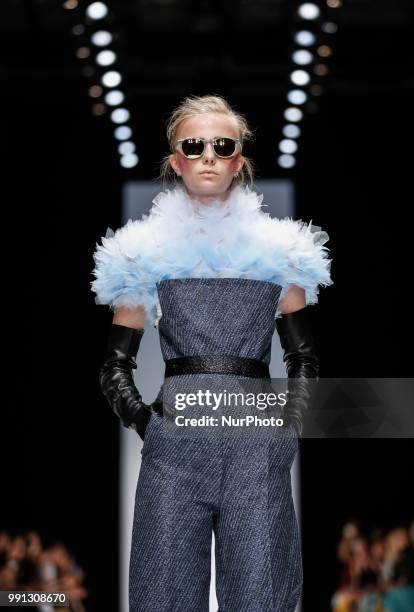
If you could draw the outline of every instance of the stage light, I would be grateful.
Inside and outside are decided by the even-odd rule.
[[[130,126],[126,125],[131,115],[130,111],[124,107],[125,93],[118,87],[123,80],[122,72],[113,68],[113,64],[119,60],[117,49],[110,48],[117,35],[108,30],[109,26],[97,26],[90,21],[102,20],[109,15],[109,10],[106,2],[88,0],[86,4],[83,23],[78,23],[71,28],[73,34],[79,36],[87,33],[91,48],[83,41],[77,44],[75,52],[77,57],[82,59],[90,57],[93,51],[94,62],[90,61],[83,63],[80,67],[80,71],[84,76],[93,77],[92,85],[88,86],[88,94],[92,99],[91,110],[94,116],[99,116],[108,113],[112,122],[115,124],[113,133],[116,140],[121,165],[126,168],[132,168],[138,164],[139,159],[135,150],[136,146],[132,140],[133,131]],[[80,4],[79,0],[62,0],[64,8],[71,9]]]
[[[315,35],[311,32],[306,30],[301,30],[296,33],[294,38],[296,43],[301,46],[310,46],[314,44],[316,40],[316,39]]]
[[[99,30],[99,31],[94,32],[91,37],[91,40],[94,45],[97,46],[103,47],[109,45],[112,41],[113,38],[111,33],[107,31],[103,30]]]
[[[318,6],[316,4],[312,3],[303,3],[303,4],[299,6],[298,11],[299,16],[304,19],[309,20],[313,20],[318,18],[320,14],[320,10]]]
[[[293,62],[299,65],[306,65],[312,62],[313,58],[313,56],[308,50],[304,49],[301,49],[294,51],[292,55]]]
[[[83,34],[85,29],[85,28],[83,24],[75,24],[77,25],[73,26],[72,30],[71,30],[73,34],[77,36]]]
[[[92,106],[92,110],[93,114],[98,116],[104,114],[106,110],[106,106],[104,104],[100,103],[97,103]]]
[[[112,64],[116,61],[116,54],[111,50],[107,49],[99,52],[96,56],[96,61],[98,65],[104,66],[108,66]]]
[[[94,20],[98,20],[104,18],[108,13],[108,9],[106,5],[102,2],[93,2],[86,8],[86,13],[88,17]]]
[[[299,137],[301,133],[300,127],[294,124],[288,124],[284,126],[282,130],[283,134],[285,137],[290,139]]]
[[[290,103],[294,105],[300,105],[306,102],[307,98],[307,94],[302,90],[298,89],[293,89],[295,90],[290,90],[287,95],[287,98]]]
[[[278,157],[278,161],[279,165],[283,168],[292,168],[295,164],[295,159],[293,155],[285,154],[283,154]]]
[[[101,86],[97,85],[94,85],[90,87],[88,92],[91,97],[96,98],[100,97],[102,94],[103,90]]]
[[[279,143],[280,155],[278,159],[279,165],[285,168],[289,168],[295,165],[296,160],[294,155],[298,148],[297,140],[303,131],[296,124],[302,121],[306,115],[318,111],[317,96],[321,95],[324,90],[315,80],[314,75],[321,77],[328,73],[329,69],[325,60],[333,54],[332,46],[319,39],[319,32],[330,34],[337,31],[337,25],[332,21],[325,21],[322,16],[323,10],[319,2],[299,2],[296,6],[296,21],[303,20],[293,33],[293,38],[295,46],[291,53],[292,67],[289,76],[291,84],[286,94],[287,100],[290,106],[284,110],[283,115],[286,123],[282,128],[282,137]],[[332,8],[337,8],[342,5],[342,0],[326,0],[327,5]],[[317,20],[317,23],[304,24],[308,21]]]
[[[332,49],[330,46],[326,45],[320,45],[317,50],[318,55],[321,57],[325,58],[330,56],[331,54],[332,56]]]
[[[128,140],[132,135],[132,129],[128,126],[118,126],[114,131],[114,135],[117,140]]]
[[[308,72],[307,72],[303,70],[299,69],[294,71],[293,71],[290,76],[291,80],[294,84],[299,86],[303,86],[309,83],[310,79],[310,76]]]
[[[130,168],[136,166],[138,162],[138,156],[134,153],[129,153],[121,156],[120,161],[121,165],[125,168]]]
[[[282,153],[291,154],[295,153],[296,152],[298,147],[297,143],[293,140],[289,139],[283,139],[279,144],[279,148]]]
[[[70,10],[76,9],[78,6],[78,0],[66,0],[63,4],[63,8]]]
[[[123,92],[122,92],[118,90],[113,90],[108,92],[105,96],[105,101],[108,105],[112,106],[116,106],[120,104],[124,101],[125,96],[124,96]]]
[[[301,120],[303,116],[303,112],[299,109],[295,107],[290,107],[286,109],[284,113],[284,117],[287,121],[292,122],[296,122]]]
[[[118,149],[119,153],[123,155],[129,154],[134,152],[136,147],[134,143],[129,141],[126,141],[119,144]]]
[[[128,110],[124,108],[118,108],[112,111],[110,116],[112,121],[115,123],[119,124],[124,123],[128,121],[130,117],[130,114]]]
[[[332,22],[324,22],[321,26],[322,31],[326,33],[331,34],[337,32],[338,28],[337,24],[336,24]]]
[[[120,73],[116,71],[108,71],[102,75],[102,84],[109,88],[118,86],[121,82],[122,78]]]
[[[315,96],[319,96],[322,95],[323,91],[323,87],[322,86],[318,84],[315,84],[311,86],[310,90],[311,94]]]
[[[325,76],[328,72],[329,70],[327,66],[323,64],[319,63],[320,64],[315,64],[314,69],[314,73],[318,76]]]
[[[76,50],[76,57],[78,57],[80,59],[85,59],[89,57],[90,53],[90,49],[87,47],[81,47]]]

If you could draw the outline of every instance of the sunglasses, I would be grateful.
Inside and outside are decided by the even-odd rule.
[[[204,152],[207,142],[212,144],[216,155],[221,158],[230,158],[237,152],[237,146],[241,149],[241,140],[227,137],[217,137],[210,140],[202,138],[190,138],[182,139],[177,141],[177,148],[187,159],[196,159],[202,156]]]

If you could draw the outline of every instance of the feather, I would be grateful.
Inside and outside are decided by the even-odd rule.
[[[94,279],[91,286],[97,304],[107,304],[113,309],[122,306],[132,308],[142,304],[152,322],[160,315],[156,283],[165,279],[215,277],[248,278],[274,282],[282,287],[280,300],[292,283],[305,289],[306,305],[318,302],[319,287],[333,284],[330,273],[331,261],[328,257],[328,248],[324,246],[330,237],[320,227],[287,217],[281,219],[273,218],[263,210],[263,194],[258,194],[247,187],[235,186],[226,201],[215,200],[206,205],[191,199],[184,188],[179,184],[174,189],[161,192],[154,198],[150,212],[139,220],[130,220],[115,232],[109,228],[94,252]]]

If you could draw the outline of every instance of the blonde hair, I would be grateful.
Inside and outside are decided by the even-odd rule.
[[[254,136],[253,131],[249,128],[246,118],[240,113],[236,112],[224,98],[218,95],[213,95],[197,96],[193,95],[185,98],[173,111],[166,122],[166,128],[167,138],[172,152],[162,158],[160,166],[160,172],[159,177],[155,180],[163,180],[163,182],[181,182],[182,178],[177,177],[170,163],[170,155],[175,151],[175,147],[179,126],[186,120],[192,117],[205,113],[221,113],[227,116],[234,121],[237,127],[242,146],[247,141],[253,140]],[[233,178],[232,187],[236,184],[244,184],[247,177],[250,189],[253,187],[254,177],[254,164],[251,159],[243,156],[245,160],[242,168],[239,172],[237,176]]]

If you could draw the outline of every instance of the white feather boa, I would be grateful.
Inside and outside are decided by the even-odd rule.
[[[287,291],[288,285],[294,284],[305,289],[307,305],[316,303],[320,285],[325,286],[333,284],[330,274],[331,261],[328,257],[328,248],[323,246],[329,239],[328,234],[317,227],[288,217],[281,219],[273,218],[262,210],[262,196],[244,186],[235,186],[226,202],[217,200],[207,205],[192,200],[183,186],[177,185],[174,189],[161,192],[154,198],[150,212],[139,220],[130,220],[114,233],[109,227],[93,255],[96,266],[92,272],[96,279],[90,285],[96,294],[95,303],[109,305],[113,310],[121,306],[132,307],[143,304],[152,323],[160,313],[156,282],[171,278],[233,277],[266,280],[282,285],[281,299]]]

